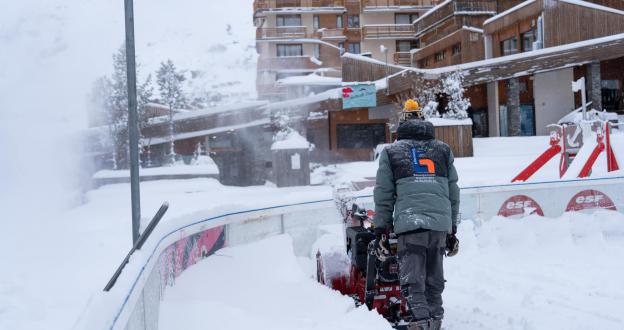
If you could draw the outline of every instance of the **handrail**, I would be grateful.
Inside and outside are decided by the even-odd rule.
[[[131,256],[136,250],[140,250],[145,242],[149,237],[153,231],[156,226],[162,218],[168,209],[169,205],[168,202],[164,202],[161,206],[148,225],[143,233],[140,235],[138,240],[117,269],[114,274],[106,285],[103,291],[108,292],[115,284],[121,273],[125,267],[128,263]]]

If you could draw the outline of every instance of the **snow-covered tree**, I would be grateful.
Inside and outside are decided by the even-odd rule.
[[[183,91],[182,84],[185,80],[184,74],[180,71],[177,70],[173,62],[170,59],[165,62],[161,62],[160,68],[157,72],[156,78],[159,89],[161,100],[163,102],[169,107],[169,144],[168,163],[172,165],[175,161],[174,128],[173,113],[174,109],[180,109],[187,106],[187,101]]]
[[[456,71],[443,79],[442,84],[443,91],[448,97],[448,103],[446,107],[446,111],[443,116],[444,118],[463,119],[468,118],[467,110],[470,106],[470,100],[464,97],[463,75],[460,71]]]
[[[97,80],[94,85],[94,89],[98,89],[100,96],[107,100],[103,103],[106,119],[113,148],[112,161],[114,169],[129,168],[128,121],[128,101],[127,80],[126,57],[125,47],[123,45],[113,56],[113,72],[111,77],[102,77]],[[151,78],[148,76],[144,83],[140,84],[137,89],[137,107],[140,123],[138,128],[143,128],[142,122],[146,122],[144,112],[145,106],[151,98],[153,93],[153,88],[151,85]]]

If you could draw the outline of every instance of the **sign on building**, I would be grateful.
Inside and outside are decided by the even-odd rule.
[[[359,84],[357,85],[345,86],[342,90],[343,109],[376,107],[377,103],[376,96],[376,88],[374,84]]]

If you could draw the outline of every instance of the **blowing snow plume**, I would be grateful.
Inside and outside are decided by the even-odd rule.
[[[112,73],[111,55],[117,51],[124,41],[123,3],[102,0],[84,1],[58,0],[51,1],[27,0],[4,5],[0,13],[0,146],[2,153],[0,160],[0,197],[4,211],[22,219],[32,214],[33,218],[56,211],[80,201],[81,146],[77,143],[80,132],[86,127],[89,108],[88,95],[96,78]],[[154,73],[161,61],[171,57],[183,69],[195,72],[194,84],[187,87],[192,95],[208,95],[210,100],[223,100],[225,95],[233,94],[250,99],[255,96],[255,66],[254,31],[251,19],[252,0],[226,1],[208,1],[190,0],[184,1],[162,0],[151,1],[137,0],[135,4],[137,51],[138,60],[142,63],[141,72]]]

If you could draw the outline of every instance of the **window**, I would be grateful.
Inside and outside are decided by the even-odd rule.
[[[515,37],[504,40],[504,41],[501,42],[501,52],[502,56],[510,55],[518,53],[517,40]]]
[[[530,30],[521,34],[522,44],[522,52],[526,52],[534,50],[533,49],[533,44],[535,41],[535,30]]]
[[[385,143],[386,139],[386,124],[336,124],[337,140],[337,147],[340,149],[373,149],[379,144]]]
[[[303,56],[303,49],[302,44],[278,44],[277,47],[277,57],[299,56]]]
[[[399,14],[395,14],[395,24],[410,24],[410,25],[418,18],[418,14],[416,13],[403,13]]]
[[[460,54],[462,49],[461,46],[462,46],[461,43],[456,43],[452,48],[452,54],[455,56]]]
[[[397,52],[408,52],[412,49],[414,49],[418,48],[418,44],[416,40],[398,40],[396,43],[396,48]]]
[[[313,47],[313,56],[317,59],[321,58],[320,57],[320,45],[318,44],[314,44]]]
[[[341,55],[343,54],[345,50],[344,43],[345,42],[340,42],[339,41],[338,46],[340,49]]]
[[[446,56],[446,51],[441,51],[436,53],[435,54],[435,62],[439,62],[444,60]]]
[[[356,54],[361,54],[360,43],[349,43],[348,48],[349,46],[349,53]]]
[[[291,26],[302,26],[301,16],[299,15],[277,15],[276,18],[276,24],[278,27]]]
[[[313,18],[313,28],[316,30],[320,28],[320,17],[318,15],[314,15]]]
[[[341,15],[337,15],[336,18],[336,26],[337,28],[341,28],[345,27],[343,25],[343,16]]]
[[[349,15],[348,18],[348,28],[359,28],[360,26],[359,15]]]

